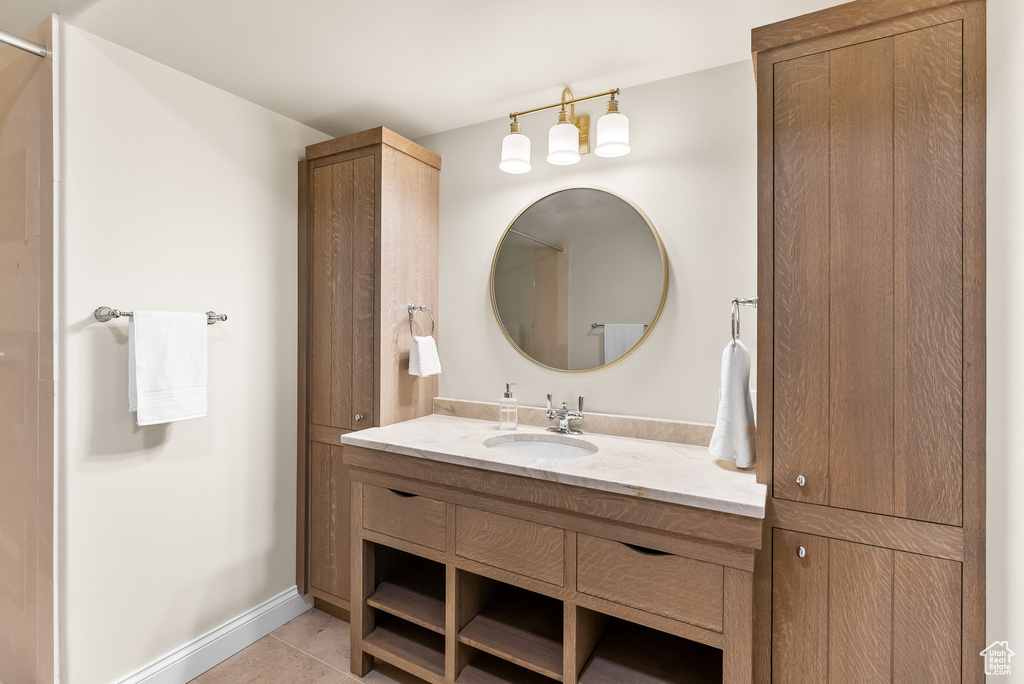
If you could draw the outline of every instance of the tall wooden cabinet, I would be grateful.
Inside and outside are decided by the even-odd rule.
[[[297,586],[328,610],[348,612],[350,585],[350,485],[339,436],[354,430],[388,424],[430,414],[437,391],[437,377],[419,378],[407,374],[411,340],[408,304],[425,305],[437,317],[438,208],[440,157],[387,129],[378,128],[306,147],[306,158],[299,163],[299,285]],[[429,334],[429,319],[421,314],[415,322],[417,334]]]
[[[981,682],[984,641],[984,179],[985,63],[984,0],[861,0],[753,31],[752,38],[758,89],[759,161],[759,476],[771,493],[757,583],[759,680],[782,682]]]

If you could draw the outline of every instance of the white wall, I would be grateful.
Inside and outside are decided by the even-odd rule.
[[[112,682],[293,585],[295,548],[296,272],[296,166],[305,146],[327,136],[72,27],[65,26],[63,49],[62,173],[63,199],[59,257],[59,430],[63,669],[63,681],[88,684]],[[126,308],[225,312],[230,319],[209,328],[209,413],[206,418],[138,429],[127,409],[127,320],[97,323],[91,313],[99,305]]]
[[[988,0],[988,145],[987,199],[988,261],[988,324],[987,537],[987,642],[1006,639],[1017,654],[1024,654],[1024,585],[1019,581],[1024,569],[1024,404],[1024,347],[1024,318],[1019,314],[1024,297],[1024,134],[1020,129],[1024,118],[1024,43],[1024,5],[1018,0]],[[1012,664],[1015,672],[1024,672],[1024,656],[1018,655]]]
[[[739,63],[623,90],[620,109],[630,118],[632,153],[619,159],[601,159],[590,153],[575,166],[557,167],[545,163],[547,131],[555,122],[555,112],[532,114],[520,120],[532,141],[533,171],[519,177],[498,171],[501,138],[509,131],[507,118],[425,137],[416,141],[441,155],[440,352],[444,371],[440,377],[440,395],[456,398],[497,401],[506,381],[517,382],[520,402],[542,406],[547,391],[574,404],[576,395],[585,394],[587,410],[710,422],[714,421],[722,350],[729,338],[730,299],[756,294],[756,117],[753,72],[749,63]],[[601,185],[634,201],[650,218],[664,241],[669,261],[670,281],[665,311],[649,339],[632,356],[610,368],[580,375],[546,370],[521,357],[504,338],[492,314],[488,287],[491,258],[504,229],[523,207],[556,188],[574,184]],[[742,336],[753,353],[756,338],[755,311],[744,309]],[[576,110],[590,115],[594,127],[605,103],[596,101]]]

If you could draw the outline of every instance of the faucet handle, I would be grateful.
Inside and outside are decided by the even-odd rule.
[[[546,395],[547,399],[547,411],[551,411],[552,406],[551,404],[552,396],[551,392]]]
[[[581,394],[578,399],[578,410],[581,414],[583,412],[584,398]]]

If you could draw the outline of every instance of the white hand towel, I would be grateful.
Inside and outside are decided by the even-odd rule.
[[[754,413],[749,389],[750,359],[749,353],[741,341],[736,340],[728,343],[723,351],[721,377],[721,393],[717,419],[709,447],[710,453],[718,459],[734,462],[737,468],[748,468],[754,465],[756,459],[755,444],[755,426]]]
[[[137,412],[137,424],[142,426],[201,417],[207,414],[207,315],[199,313],[135,311],[129,322],[129,410]]]
[[[623,355],[633,347],[644,334],[644,324],[615,324],[609,323],[604,325],[604,363],[610,363]]]
[[[441,366],[435,340],[430,336],[413,336],[414,343],[410,351],[409,375],[425,377],[441,374]]]

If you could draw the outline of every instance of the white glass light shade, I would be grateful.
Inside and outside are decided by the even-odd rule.
[[[602,157],[618,157],[630,153],[629,136],[629,124],[626,116],[616,111],[605,114],[598,121],[597,125],[595,155]]]
[[[524,134],[517,132],[512,132],[505,136],[502,143],[501,160],[499,167],[504,172],[515,174],[525,173],[531,171],[530,152],[531,146],[530,139]]]
[[[571,123],[558,123],[550,129],[547,161],[552,164],[559,165],[570,165],[580,161],[579,146],[579,129]]]

